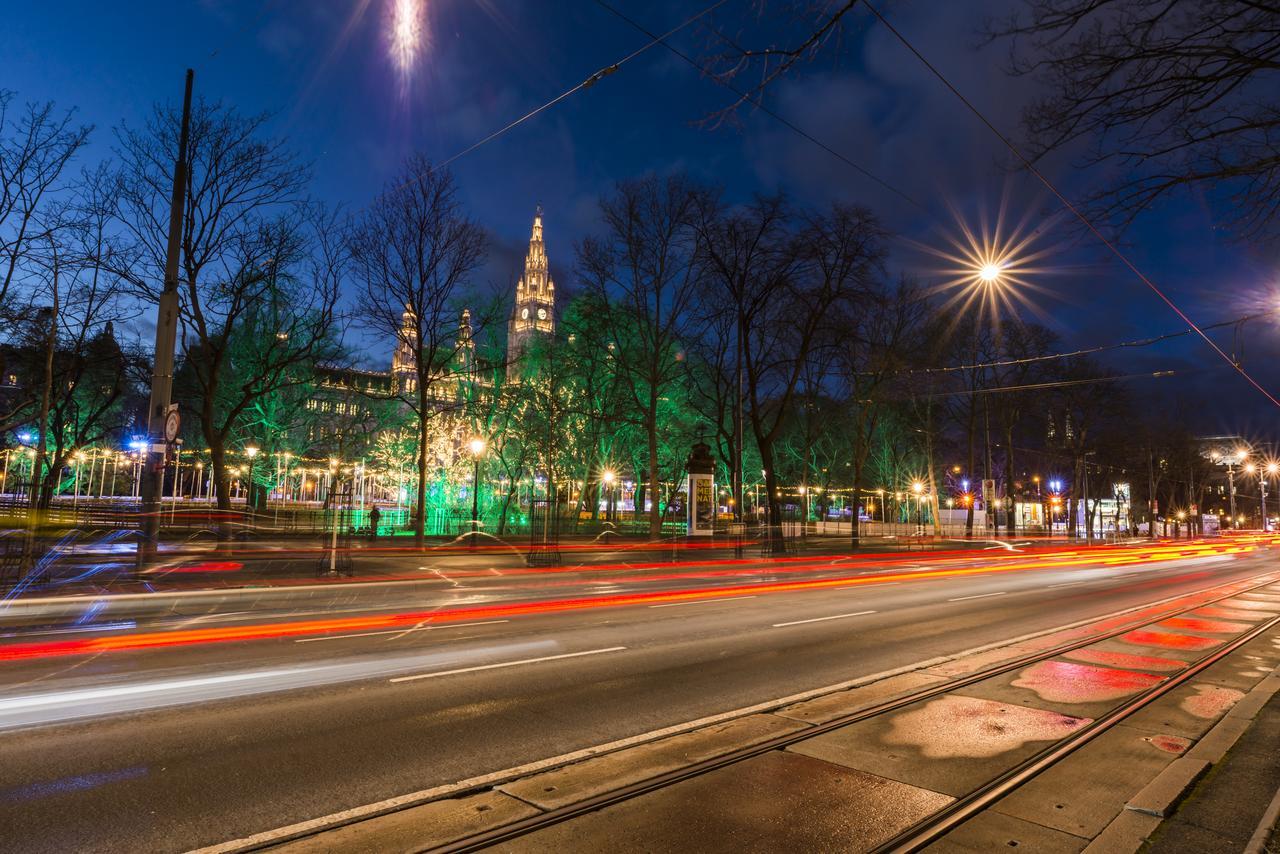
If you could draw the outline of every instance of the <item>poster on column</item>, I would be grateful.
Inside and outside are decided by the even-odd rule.
[[[713,534],[716,511],[713,474],[689,474],[689,522],[688,535],[693,536],[709,536]]]

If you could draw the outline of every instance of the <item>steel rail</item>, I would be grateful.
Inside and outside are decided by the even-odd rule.
[[[667,772],[561,807],[424,850],[435,852],[467,852],[478,851],[572,819],[773,751],[791,746],[858,722],[882,715],[968,686],[1120,635],[1138,628],[1276,583],[1275,570],[1251,577],[1267,576],[1267,580],[1208,599],[1190,607],[1175,607],[1155,616],[1147,616],[1127,622],[1121,627],[996,664],[978,671],[846,714],[832,720]],[[1276,617],[1249,634],[1256,635],[1280,620]],[[950,808],[934,815],[952,812]],[[467,794],[459,791],[454,797]]]
[[[917,851],[954,829],[1048,769],[1111,728],[1189,680],[1280,623],[1279,614],[1258,625],[1169,678],[1139,694],[1070,735],[1019,763],[992,780],[872,850],[900,854]]]

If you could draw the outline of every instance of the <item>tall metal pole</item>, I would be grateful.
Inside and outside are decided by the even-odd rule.
[[[1236,520],[1236,509],[1234,485],[1234,473],[1232,463],[1228,462],[1229,500],[1230,517],[1229,526],[1234,529],[1238,529],[1238,524]]]
[[[480,459],[478,454],[473,454],[473,493],[470,548],[475,549],[478,530],[478,493],[479,463]]]
[[[139,570],[153,557],[157,549],[160,523],[160,507],[166,451],[164,428],[171,401],[178,312],[178,275],[188,166],[187,161],[191,101],[194,72],[189,68],[186,73],[182,116],[178,150],[174,170],[165,272],[163,290],[159,297],[150,402],[148,413],[148,444],[145,452],[147,475],[141,478],[143,532],[137,550],[137,562]]]
[[[1265,496],[1266,481],[1265,476],[1265,469],[1261,469],[1259,478],[1260,490],[1261,532],[1266,533],[1268,529]]]

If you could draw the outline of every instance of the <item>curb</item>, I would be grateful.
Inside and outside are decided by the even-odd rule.
[[[1223,758],[1249,728],[1258,713],[1280,689],[1280,669],[1261,680],[1242,698],[1182,757],[1176,760],[1129,800],[1121,811],[1086,848],[1084,852],[1134,852],[1142,847],[1164,818],[1169,816],[1201,777]],[[1262,854],[1280,813],[1280,791],[1278,791],[1246,849],[1247,854]]]

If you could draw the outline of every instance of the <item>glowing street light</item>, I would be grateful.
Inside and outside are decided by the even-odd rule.
[[[607,469],[602,472],[601,478],[606,490],[606,521],[611,520],[613,512],[613,485],[616,479],[616,474],[611,470]]]

